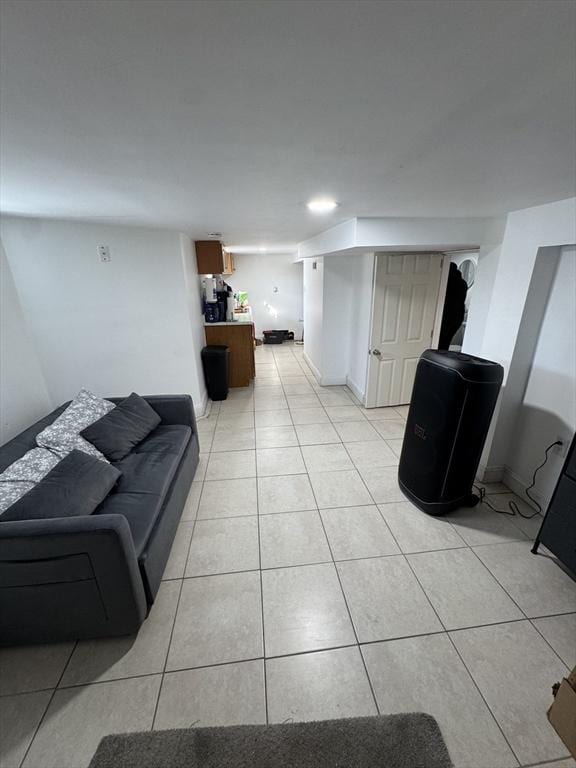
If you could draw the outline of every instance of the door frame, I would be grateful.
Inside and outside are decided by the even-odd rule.
[[[440,278],[431,344],[431,348],[437,349],[439,340],[442,316],[445,301],[450,263],[450,254],[443,251],[433,250],[404,251],[392,249],[384,251],[379,251],[374,253],[371,302],[370,313],[370,327],[366,363],[366,383],[364,403],[365,408],[376,408],[376,392],[370,390],[370,381],[369,370],[371,354],[371,343],[374,326],[374,317],[378,267],[385,256],[398,255],[438,254],[443,256],[443,261]]]

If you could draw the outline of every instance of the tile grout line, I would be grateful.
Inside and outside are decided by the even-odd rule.
[[[457,547],[413,552],[405,552],[401,551],[378,555],[372,555],[364,557],[351,557],[328,560],[317,560],[308,562],[262,567],[263,572],[324,564],[346,562],[355,562],[363,560],[371,560],[412,555],[423,555],[444,552],[452,552],[470,548],[465,545]],[[205,573],[163,580],[163,582],[182,580],[189,580],[217,576],[245,573],[256,572],[257,568],[243,568],[234,570]],[[304,513],[316,513],[328,512],[343,509],[353,509],[344,507],[345,508],[331,508],[298,510],[265,514],[261,517],[270,518],[283,515],[292,515]],[[227,520],[246,519],[246,517],[258,517],[255,515],[249,516],[222,518],[215,518],[207,520],[199,520],[198,523],[209,522],[217,522],[221,520]],[[575,611],[569,611],[563,614],[550,614],[554,616],[571,614]],[[529,617],[522,616],[522,620]],[[492,622],[496,623],[506,623],[504,622]]]
[[[19,768],[24,765],[29,753],[42,725],[43,725],[45,718],[58,690],[63,677],[70,663],[72,656],[75,651],[79,641],[76,640],[66,662],[58,679],[40,719],[28,746],[25,751],[23,756],[19,764]]]
[[[173,638],[184,585],[185,575],[198,517],[200,502],[203,494],[206,472],[201,482],[202,486],[200,492],[192,527],[192,531],[186,553],[177,601],[168,644],[164,661],[160,684],[154,709],[150,731],[153,731],[156,721],[160,699],[164,685],[164,681]],[[219,412],[216,421],[217,423],[219,416]],[[210,456],[210,450],[207,455]],[[192,486],[188,493],[192,490]]]
[[[257,521],[258,547],[259,574],[260,592],[260,606],[262,630],[262,646],[263,660],[262,664],[263,670],[264,695],[265,715],[266,725],[269,721],[268,689],[267,682],[266,647],[264,608],[264,597],[262,567],[262,550],[261,539],[260,516],[260,507],[258,481],[258,471],[257,456],[255,456],[256,474],[256,499]]]
[[[456,645],[451,635],[451,631],[458,631],[456,630],[448,630],[430,599],[419,578],[408,558],[405,556],[406,561],[414,576],[441,625],[444,627],[446,636],[467,672],[474,686],[478,692],[492,718],[518,764],[521,765],[521,761],[509,741],[503,729],[487,701],[479,686],[465,662]]]
[[[480,689],[467,666],[461,656],[448,630],[430,599],[426,591],[420,581],[407,556],[403,553],[404,558],[413,575],[440,623],[440,626],[444,628],[444,632],[462,663],[479,694],[484,702],[498,729],[501,733],[512,754],[520,766],[520,761],[511,746],[503,730],[494,714],[489,706]],[[391,530],[391,534],[396,544],[401,551],[400,544]]]
[[[527,618],[531,625],[564,665],[567,671],[571,670],[568,665],[555,649],[544,635],[534,623],[535,620],[541,618],[549,618],[547,617],[535,617],[535,619],[528,617]],[[572,615],[570,614],[558,614],[552,618],[563,615]]]
[[[491,570],[481,559],[471,546],[470,548],[474,555],[509,598],[522,614],[525,620],[529,622],[530,624],[550,648],[562,663],[568,671],[568,666],[547,639],[539,630],[537,626],[533,623],[532,618],[528,615]],[[532,617],[535,619],[543,617]],[[555,616],[564,614],[554,614]]]
[[[380,711],[371,679],[370,678],[363,655],[361,651],[359,638],[342,582],[334,557],[332,548],[326,530],[322,516],[319,509],[317,513],[320,519],[325,538],[332,558],[332,563],[340,588],[348,616],[356,641],[356,645],[351,647],[357,648],[366,676],[376,711],[379,716]],[[308,478],[316,504],[318,505],[318,500],[311,482]]]
[[[362,648],[373,645],[381,645],[401,640],[447,634],[474,629],[526,622],[525,617],[506,621],[457,628],[449,630],[441,629],[430,632],[422,632],[415,634],[397,636],[388,638],[348,643],[311,650],[297,651],[291,653],[277,654],[265,657],[269,660],[274,660],[337,650],[345,648]],[[76,683],[55,688],[41,688],[0,695],[0,700],[15,697],[25,696],[34,693],[63,691],[90,686],[103,685],[113,682],[159,676],[163,672],[144,672],[146,673],[135,674],[90,682]],[[170,670],[165,674],[241,664],[264,660],[264,656],[252,657],[208,664],[185,667]],[[557,758],[562,760],[567,758]],[[322,564],[331,564],[327,562]]]

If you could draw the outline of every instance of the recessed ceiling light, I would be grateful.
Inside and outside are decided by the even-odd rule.
[[[318,198],[320,199],[315,199],[308,202],[307,206],[310,211],[314,213],[328,213],[333,211],[339,204],[334,200],[326,198]]]

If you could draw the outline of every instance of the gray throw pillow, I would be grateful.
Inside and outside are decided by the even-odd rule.
[[[81,451],[73,450],[46,474],[44,478],[1,515],[3,521],[14,521],[56,518],[91,515],[99,504],[104,500],[122,473],[110,464],[104,462]]]
[[[37,435],[36,441],[39,446],[47,448],[55,452],[62,458],[75,449],[83,452],[102,460],[107,461],[100,451],[78,434],[84,429],[99,419],[114,408],[114,404],[97,396],[86,389],[82,389],[63,413],[56,420]]]
[[[44,448],[36,448],[29,451],[23,456],[4,470],[0,475],[0,515],[29,491],[47,475],[60,461],[60,456]]]

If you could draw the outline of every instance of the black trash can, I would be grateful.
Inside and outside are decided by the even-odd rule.
[[[206,385],[209,397],[213,401],[226,400],[228,393],[229,361],[229,347],[222,345],[208,345],[202,349],[201,355]]]

